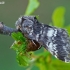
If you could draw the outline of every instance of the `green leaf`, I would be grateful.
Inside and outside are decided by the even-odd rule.
[[[14,40],[18,41],[19,40],[23,42],[24,41],[25,43],[26,39],[22,34],[23,33],[18,32],[14,33],[16,32],[12,33],[12,35],[11,35]]]
[[[32,61],[31,57],[31,53],[29,52],[27,52],[27,48],[28,42],[26,38],[21,34],[23,33],[17,32],[14,33],[12,33],[12,37],[13,37],[15,41],[11,47],[13,49],[16,51],[17,59],[17,60],[19,64],[19,65],[23,66],[27,66],[31,63],[32,63],[31,59]]]
[[[68,26],[65,27],[65,28],[70,36],[70,25]]]
[[[29,64],[30,59],[28,57],[18,54],[17,56],[17,60],[19,64],[19,65],[24,66],[28,66]]]
[[[29,0],[29,3],[27,9],[25,13],[25,15],[29,15],[33,13],[39,6],[39,4],[38,0]]]
[[[40,70],[69,70],[70,68],[70,63],[66,63],[62,61],[55,58],[54,60],[52,56],[52,55],[47,52],[45,53],[40,56],[39,55],[39,59],[38,57],[36,61],[36,66],[38,66]],[[46,56],[43,55],[46,54]],[[47,53],[48,53],[48,54],[47,55]]]
[[[61,6],[61,7],[56,8],[53,13],[52,18],[53,25],[59,27],[63,27],[64,23],[64,18],[65,12],[65,8]]]
[[[55,59],[57,60],[53,60],[52,63],[53,67],[57,70],[70,70],[70,63],[66,63],[62,61]]]

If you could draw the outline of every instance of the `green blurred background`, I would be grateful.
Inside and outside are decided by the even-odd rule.
[[[25,14],[26,9],[28,5],[29,0],[0,0],[0,2],[5,1],[5,4],[1,5],[0,3],[0,21],[3,21],[5,25],[15,28],[15,21],[21,16]],[[56,8],[60,6],[64,6],[66,8],[65,19],[65,23],[66,25],[70,24],[70,0],[39,0],[40,4],[40,6],[35,11],[32,15],[39,15],[39,21],[43,22],[44,23],[48,24],[52,21],[51,18],[52,14],[55,9]],[[19,66],[16,60],[16,53],[11,49],[10,48],[10,47],[12,44],[14,40],[10,37],[8,36],[0,35],[0,70],[26,70],[25,67],[23,67]],[[34,70],[40,70],[35,66],[31,69]],[[38,52],[42,50],[42,49],[38,51],[36,52]]]

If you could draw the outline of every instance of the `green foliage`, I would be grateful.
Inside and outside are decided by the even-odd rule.
[[[12,36],[15,41],[11,47],[11,48],[15,50],[17,55],[17,60],[19,64],[19,65],[24,66],[28,66],[29,65],[31,61],[31,56],[30,58],[31,53],[26,51],[27,45],[28,44],[27,39],[19,32],[15,32],[17,33],[12,33]]]
[[[69,35],[70,35],[70,25],[66,26],[64,26],[65,18],[64,20],[65,11],[65,7],[59,6],[61,7],[57,7],[54,11],[52,15],[52,19],[53,25],[57,27],[64,28],[67,30]]]
[[[46,51],[47,52],[43,52],[40,56],[39,55],[36,61],[36,67],[37,65],[40,69],[41,70],[69,70],[70,66],[70,63],[66,63],[57,59],[50,54],[50,53]],[[45,54],[45,55],[44,56],[44,54]]]
[[[29,3],[27,9],[25,13],[25,15],[29,15],[33,13],[39,6],[39,4],[38,0],[29,0]]]
[[[64,21],[65,9],[64,7],[59,7],[55,9],[53,13],[52,18],[53,25],[59,27],[63,27],[64,23]]]
[[[70,25],[66,26],[65,27],[65,28],[68,32],[69,36],[70,34]]]

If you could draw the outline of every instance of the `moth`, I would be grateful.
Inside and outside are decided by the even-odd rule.
[[[33,50],[34,51],[39,49],[40,48],[42,47],[40,46],[44,46],[45,50],[46,49],[53,55],[60,60],[64,61],[65,62],[70,62],[70,39],[68,34],[66,30],[61,28],[59,28],[45,24],[39,22],[35,16],[23,16],[21,17],[17,20],[15,26],[17,27],[15,28],[22,32],[22,35],[23,33],[25,37],[29,39],[30,43],[29,41],[29,48],[30,48],[30,45],[32,49],[30,49],[28,49],[32,51]]]

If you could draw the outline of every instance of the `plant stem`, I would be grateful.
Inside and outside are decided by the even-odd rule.
[[[0,22],[0,34],[7,35],[11,36],[11,33],[16,32],[18,32],[18,30],[7,26],[2,23],[4,22]]]

